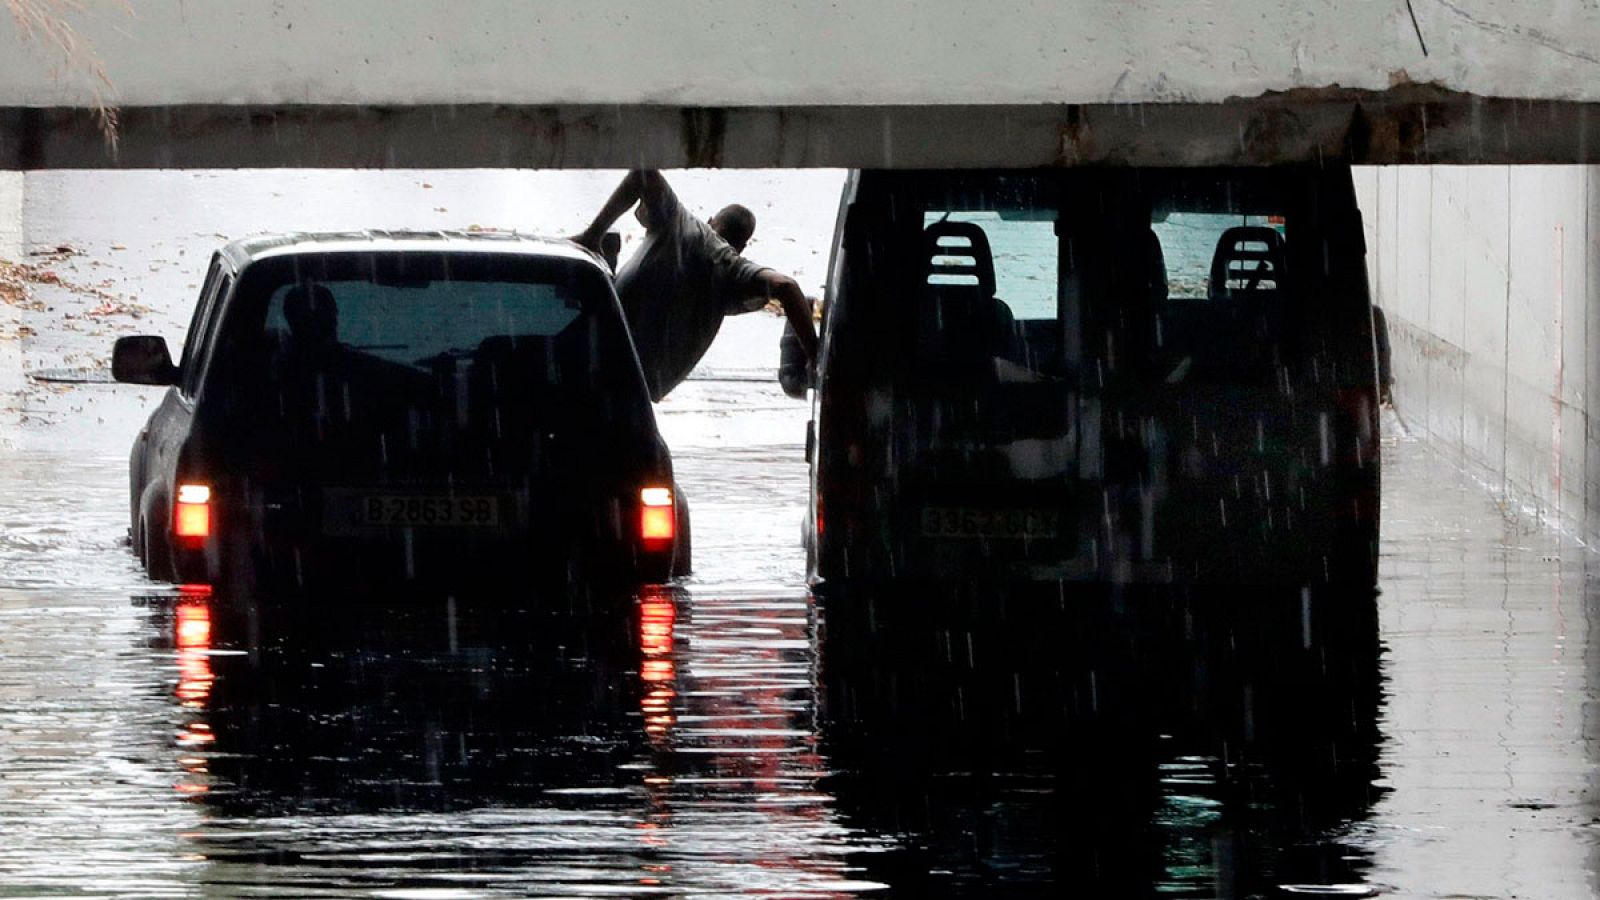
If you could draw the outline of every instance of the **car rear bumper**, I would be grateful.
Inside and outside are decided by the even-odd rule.
[[[664,582],[687,568],[687,510],[681,509],[678,540],[646,541],[639,531],[638,510],[606,491],[572,490],[565,497],[498,486],[451,493],[378,489],[369,493],[447,497],[452,505],[480,496],[497,496],[498,514],[484,521],[437,521],[414,526],[353,521],[340,495],[359,493],[347,489],[258,491],[221,495],[216,533],[204,549],[180,558],[180,580],[289,591],[332,588],[345,590],[411,588],[488,591],[510,588],[576,585],[610,587]],[[461,511],[439,508],[440,515]]]

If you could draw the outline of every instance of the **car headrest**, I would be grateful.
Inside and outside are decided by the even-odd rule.
[[[472,357],[474,368],[480,370],[489,367],[508,367],[526,371],[536,371],[548,368],[552,361],[548,338],[540,336],[510,335],[496,335],[483,338]]]
[[[292,336],[301,341],[330,341],[336,336],[338,325],[338,306],[333,294],[325,285],[314,283],[302,283],[294,286],[288,290],[283,299],[283,315]]]
[[[1224,231],[1218,242],[1211,267],[1209,294],[1212,299],[1226,299],[1277,291],[1282,288],[1285,275],[1284,238],[1275,228],[1261,226],[1235,226]]]

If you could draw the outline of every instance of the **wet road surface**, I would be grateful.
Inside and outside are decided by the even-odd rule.
[[[1546,532],[1508,523],[1477,485],[1418,442],[1387,441],[1382,593],[1370,618],[1350,597],[1006,597],[1008,617],[946,628],[962,600],[875,596],[869,602],[905,626],[869,648],[842,630],[847,619],[806,594],[797,536],[803,495],[802,412],[765,385],[690,384],[661,409],[695,518],[698,572],[682,589],[626,600],[618,618],[561,625],[516,597],[339,608],[337,599],[273,623],[253,654],[211,597],[144,583],[122,544],[124,458],[34,450],[6,451],[0,481],[0,834],[0,894],[364,896],[1056,896],[1063,886],[1090,896],[1219,896],[1592,897],[1597,869],[1595,611],[1587,553]]]

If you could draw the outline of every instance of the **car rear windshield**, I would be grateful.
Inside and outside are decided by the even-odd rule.
[[[496,280],[424,279],[383,283],[356,278],[329,279],[279,285],[270,296],[263,334],[269,342],[285,344],[327,338],[346,350],[429,372],[443,360],[470,358],[485,341],[495,336],[558,338],[576,323],[583,309],[574,284]],[[337,313],[326,320],[326,334],[318,332],[324,325],[315,308],[318,301],[331,302]],[[296,309],[304,303],[313,306],[308,317]]]
[[[607,279],[595,266],[572,260],[500,253],[353,252],[291,255],[262,260],[246,268],[226,321],[227,354],[246,364],[256,377],[315,356],[354,361],[375,370],[437,374],[515,354],[525,361],[535,358],[539,364],[520,366],[526,375],[552,384],[626,387],[639,379],[637,363]]]
[[[649,431],[653,420],[640,368],[608,278],[598,266],[578,260],[503,253],[409,252],[297,254],[261,260],[245,268],[227,312],[221,344],[204,394],[245,416],[355,436],[394,432],[409,444],[450,443],[450,429],[514,442],[528,429]]]

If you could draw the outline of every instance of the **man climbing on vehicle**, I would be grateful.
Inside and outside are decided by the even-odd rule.
[[[658,402],[685,379],[715,339],[724,316],[755,311],[776,298],[795,331],[808,360],[815,360],[817,339],[810,304],[794,279],[750,262],[741,255],[755,228],[755,217],[747,208],[733,203],[703,222],[685,209],[659,171],[635,169],[626,176],[586,230],[571,240],[598,252],[602,236],[629,206],[637,205],[636,215],[647,231],[640,247],[616,272],[616,290],[642,364],[652,399]]]

